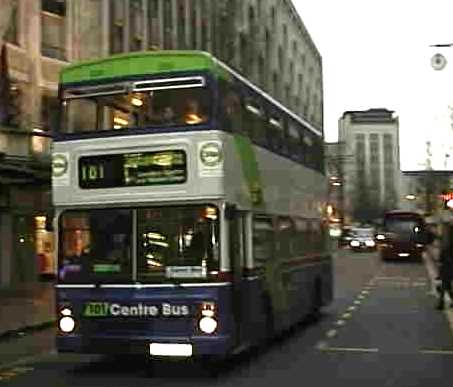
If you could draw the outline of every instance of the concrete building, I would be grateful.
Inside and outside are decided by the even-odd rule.
[[[114,53],[154,49],[195,49],[208,51],[242,73],[285,105],[319,129],[323,131],[323,93],[321,57],[302,21],[290,0],[8,0],[0,0],[0,38],[1,56],[0,91],[0,156],[3,157],[0,169],[0,287],[36,280],[38,273],[55,272],[52,234],[44,230],[45,219],[51,215],[49,182],[51,132],[58,124],[58,103],[57,98],[58,76],[60,69],[70,62],[107,56]]]
[[[350,220],[369,220],[378,219],[384,210],[397,209],[400,205],[400,184],[399,125],[398,118],[393,111],[381,108],[362,111],[346,111],[339,121],[339,141],[345,143],[345,153],[353,155],[353,161],[345,164],[344,171],[344,178],[345,212]]]

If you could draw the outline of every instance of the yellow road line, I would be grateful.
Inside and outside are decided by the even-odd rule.
[[[352,316],[351,313],[344,313],[342,316],[343,319],[348,319]]]
[[[358,308],[355,306],[351,306],[346,309],[349,311],[354,311]]]
[[[343,320],[341,319],[337,321],[336,320],[336,325],[339,326],[343,326],[347,323]]]
[[[379,352],[379,348],[359,348],[339,347],[322,347],[324,348],[319,348],[319,350],[329,352],[352,352],[371,353],[375,353]]]
[[[356,299],[353,303],[356,305],[360,305],[361,303],[361,301],[357,300]]]

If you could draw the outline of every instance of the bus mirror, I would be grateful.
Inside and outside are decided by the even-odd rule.
[[[236,205],[226,205],[225,212],[225,218],[228,220],[234,220],[236,216],[237,210],[237,209]]]

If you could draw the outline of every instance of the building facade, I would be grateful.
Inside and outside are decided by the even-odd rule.
[[[379,219],[383,211],[399,208],[401,199],[400,190],[401,173],[400,168],[399,141],[399,123],[398,118],[393,112],[382,108],[363,111],[346,111],[339,121],[339,141],[345,144],[345,152],[353,156],[352,160],[344,165],[344,178],[345,212],[350,221],[370,221]]]
[[[70,62],[102,57],[121,52],[162,49],[194,49],[208,51],[238,71],[321,131],[323,130],[323,93],[321,57],[302,21],[290,0],[33,0],[1,0],[0,5],[0,38],[1,56],[0,79],[0,186],[0,288],[37,280],[39,274],[53,274],[56,267],[52,234],[45,230],[45,220],[52,216],[50,194],[50,159],[51,133],[58,124],[58,75],[61,68]]]
[[[330,207],[329,212],[330,212],[329,216],[331,223],[336,223],[343,224],[345,215],[344,206],[344,171],[346,163],[349,161],[350,157],[345,150],[345,144],[340,142],[334,143],[325,143],[324,149],[326,170],[326,175],[329,180],[329,203]]]

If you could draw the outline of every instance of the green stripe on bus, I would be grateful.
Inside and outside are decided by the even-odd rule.
[[[219,78],[229,78],[227,72],[218,66],[209,54],[198,51],[149,51],[115,55],[105,58],[83,62],[68,66],[61,71],[60,76],[60,82],[65,83],[109,79],[109,78],[142,75],[155,75],[169,72],[206,70],[210,71]]]
[[[250,197],[253,206],[260,207],[264,207],[263,191],[258,165],[252,143],[249,138],[236,134],[234,137],[236,149],[241,161],[242,169],[247,184]]]

